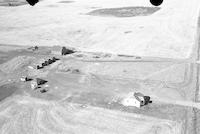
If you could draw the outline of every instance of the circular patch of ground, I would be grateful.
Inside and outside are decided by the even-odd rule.
[[[103,16],[107,16],[122,17],[128,17],[143,16],[147,16],[152,14],[161,9],[159,8],[161,7],[121,7],[119,8],[107,8],[94,10],[88,13],[88,15]]]
[[[57,3],[73,3],[75,1],[60,1]]]

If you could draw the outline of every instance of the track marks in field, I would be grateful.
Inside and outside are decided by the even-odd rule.
[[[0,123],[3,124],[0,130],[0,134],[24,134],[28,133],[35,134],[55,134],[74,133],[79,134],[85,133],[108,134],[126,133],[128,134],[133,132],[136,134],[146,134],[147,132],[150,134],[162,133],[163,134],[179,134],[179,129],[181,129],[181,125],[173,121],[154,118],[142,115],[111,110],[101,108],[93,107],[82,107],[77,104],[68,103],[64,102],[49,102],[42,100],[38,99],[34,99],[27,97],[22,98],[18,97],[14,102],[10,100],[2,104],[3,108],[0,108]],[[9,105],[6,108],[6,103]],[[21,103],[25,101],[27,103]]]

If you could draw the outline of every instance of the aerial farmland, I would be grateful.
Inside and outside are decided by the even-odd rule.
[[[200,0],[165,0],[159,6],[155,6],[148,0],[41,0],[32,7],[24,0],[0,0],[0,134],[115,134],[200,134],[200,109],[199,72],[200,20]]]

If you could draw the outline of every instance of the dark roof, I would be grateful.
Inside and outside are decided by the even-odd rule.
[[[38,85],[42,85],[48,82],[48,81],[38,78],[36,78],[36,81]]]

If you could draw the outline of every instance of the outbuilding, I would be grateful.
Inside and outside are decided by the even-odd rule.
[[[19,79],[23,82],[31,81],[33,79],[26,77],[28,76],[23,76]]]
[[[32,81],[31,82],[31,88],[33,89],[37,89],[38,87],[39,86],[44,84],[48,82],[48,81],[38,78],[37,78]]]
[[[48,58],[48,63],[51,64],[53,63],[53,60],[49,59]]]
[[[38,78],[36,78],[37,85],[42,85],[48,82],[48,81]]]
[[[70,49],[65,48],[67,47],[62,47],[62,50],[61,55],[65,55],[74,53],[74,50]]]

